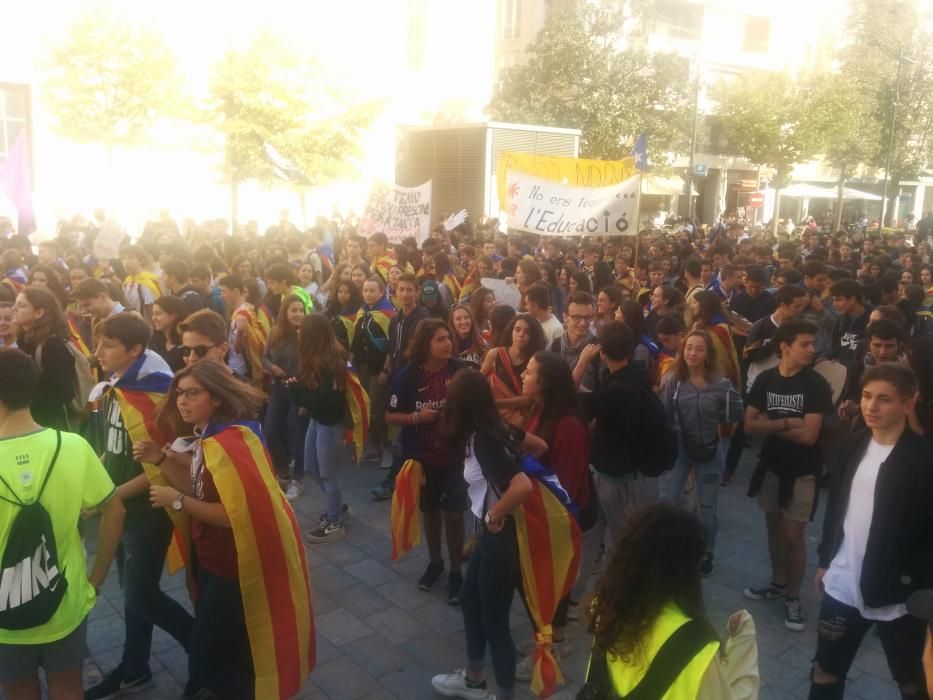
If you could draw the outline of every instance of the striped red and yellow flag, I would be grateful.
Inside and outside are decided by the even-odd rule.
[[[352,347],[353,341],[355,334],[356,320],[358,312],[358,309],[353,309],[345,308],[339,315],[338,317],[343,324],[345,329],[348,343],[348,347]]]
[[[249,366],[251,383],[258,388],[262,388],[264,377],[263,373],[262,356],[266,344],[267,334],[253,306],[249,304],[245,304],[233,312],[231,323],[235,323],[239,319],[245,319],[246,339],[246,356]]]
[[[86,343],[78,325],[75,319],[67,314],[65,315],[69,330],[69,338],[85,357],[89,358],[93,357],[93,353]]]
[[[461,290],[461,286],[459,281],[453,273],[449,272],[444,275],[442,282],[448,287],[448,288],[451,293],[451,297],[456,300],[460,299]]]
[[[370,315],[382,331],[387,340],[389,336],[389,327],[391,320],[397,314],[397,310],[388,299],[383,298],[371,307],[365,304],[358,310],[356,317],[356,324],[358,327],[367,314]]]
[[[717,323],[715,319],[707,327],[714,345],[721,375],[731,380],[734,387],[740,387],[740,373],[737,353],[728,323],[723,320]]]
[[[551,651],[553,617],[559,603],[571,590],[576,580],[580,557],[580,530],[575,518],[541,480],[532,478],[533,491],[521,506],[514,512],[521,573],[526,600],[537,630],[531,690],[541,697],[549,697],[564,679]]]
[[[208,426],[202,439],[205,466],[212,475],[222,503],[229,517],[237,551],[239,580],[255,674],[255,698],[287,698],[297,693],[315,665],[316,646],[309,571],[300,529],[293,511],[276,482],[269,456],[255,422]]]
[[[146,350],[128,371],[124,373],[114,385],[112,390],[117,401],[124,424],[132,443],[152,441],[161,446],[174,437],[162,433],[156,425],[155,416],[158,406],[164,401],[172,379],[171,369],[159,355],[151,350]],[[173,538],[169,549],[167,558],[169,573],[173,574],[190,563],[190,521],[185,513],[166,508],[166,512],[172,520],[174,527]],[[173,486],[158,467],[142,461],[142,466],[151,484],[161,486]]]
[[[480,287],[479,281],[472,276],[468,276],[464,281],[463,285],[457,298],[460,303],[468,302],[470,296]]]
[[[369,397],[355,373],[348,369],[346,373],[346,386],[345,393],[351,417],[352,425],[348,428],[346,444],[354,444],[355,461],[359,462],[368,436],[370,417],[370,402]]]
[[[398,263],[397,256],[394,250],[389,249],[384,252],[384,254],[375,260],[373,266],[374,270],[381,278],[387,284],[389,277],[390,268]]]
[[[420,492],[425,479],[422,465],[418,461],[409,459],[405,461],[396,477],[391,506],[392,560],[396,560],[420,543],[419,512]]]

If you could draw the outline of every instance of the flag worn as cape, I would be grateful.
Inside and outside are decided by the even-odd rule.
[[[460,291],[458,299],[459,303],[464,303],[468,301],[470,296],[480,287],[480,282],[470,274],[465,279]]]
[[[386,339],[389,337],[389,327],[391,320],[397,313],[396,309],[389,300],[383,297],[376,304],[369,306],[365,304],[361,306],[357,312],[356,319],[356,325],[360,324],[368,313],[378,325],[383,332]]]
[[[721,375],[731,380],[735,388],[741,386],[737,352],[730,332],[728,323],[725,318],[718,316],[711,319],[706,328],[712,338],[717,357],[717,361]]]
[[[420,543],[419,514],[420,493],[424,480],[423,466],[417,461],[409,459],[405,461],[396,477],[392,499],[391,514],[392,546],[391,557],[394,561]]]
[[[93,353],[85,341],[75,320],[69,315],[65,315],[69,330],[69,338],[85,357],[90,358],[92,357]]]
[[[574,507],[568,495],[554,475],[534,460],[524,459],[522,463],[522,470],[531,477],[532,491],[520,508],[513,512],[515,522],[523,587],[529,609],[538,631],[535,636],[534,665],[530,687],[533,692],[544,698],[549,697],[564,679],[551,651],[553,618],[559,603],[570,591],[575,583],[580,561],[580,529],[573,511]]]
[[[346,372],[346,385],[345,394],[350,413],[352,424],[348,430],[346,443],[354,445],[355,462],[359,462],[365,444],[368,437],[370,414],[370,402],[369,397],[355,373],[348,368]]]
[[[264,304],[260,304],[255,307],[257,319],[265,334],[266,338],[268,338],[268,336],[274,323],[273,323],[269,309]]]
[[[292,509],[278,485],[257,422],[209,425],[202,436],[204,466],[210,472],[230,522],[237,551],[239,582],[255,673],[255,697],[266,699],[290,697],[298,692],[315,664],[315,635],[309,571],[300,529]]]
[[[245,354],[248,364],[251,382],[255,386],[261,389],[263,382],[263,375],[262,356],[266,344],[267,336],[253,306],[247,303],[233,311],[231,318],[231,324],[242,318],[245,322]]]
[[[389,274],[391,267],[398,264],[397,256],[394,250],[387,249],[384,254],[375,260],[373,264],[374,271],[380,276],[384,283],[387,283],[389,279]]]
[[[165,399],[172,380],[172,371],[163,358],[154,351],[146,349],[129,370],[112,384],[113,389],[129,438],[133,443],[151,441],[161,446],[172,437],[164,434],[155,424],[156,409]],[[172,520],[174,527],[173,537],[168,553],[168,571],[173,574],[190,563],[190,522],[187,514],[167,507],[166,512]],[[143,462],[142,466],[151,484],[161,486],[173,486],[157,466]]]
[[[142,270],[134,275],[130,275],[125,278],[123,284],[125,285],[134,283],[146,288],[153,294],[155,299],[163,295],[159,283],[159,277],[154,273],[146,270]]]
[[[461,286],[456,276],[452,272],[446,273],[441,281],[447,286],[453,299],[459,299],[461,292]]]
[[[345,329],[348,343],[348,348],[352,346],[355,333],[356,321],[359,308],[355,309],[347,305],[340,313],[338,317],[342,323]]]

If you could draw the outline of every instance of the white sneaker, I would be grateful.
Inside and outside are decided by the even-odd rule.
[[[295,501],[303,494],[303,488],[302,483],[296,480],[291,480],[288,485],[285,491],[285,498],[290,501]]]
[[[515,675],[516,680],[526,682],[531,681],[534,668],[534,654],[530,653],[517,664]],[[561,657],[561,651],[553,644],[551,650],[555,660],[559,665]]]
[[[441,674],[433,677],[431,683],[436,692],[446,697],[462,698],[466,700],[490,700],[490,696],[486,688],[485,680],[480,687],[472,687],[467,685],[466,678],[466,673],[464,669],[459,669],[449,674]]]

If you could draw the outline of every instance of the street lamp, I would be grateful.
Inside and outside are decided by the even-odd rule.
[[[879,221],[879,234],[884,226],[886,217],[889,174],[893,150],[897,108],[899,104],[899,94],[901,75],[901,68],[904,63],[916,64],[916,61],[904,55],[904,49],[901,48],[899,54],[896,73],[895,92],[894,100],[892,105],[889,129],[889,135],[886,158],[881,207],[881,215]]]

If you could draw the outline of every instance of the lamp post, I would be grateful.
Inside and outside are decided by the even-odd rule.
[[[887,211],[887,203],[889,176],[894,144],[894,139],[896,124],[896,114],[899,103],[899,95],[902,65],[906,62],[911,64],[916,63],[916,61],[904,55],[903,46],[900,50],[898,59],[895,86],[895,94],[891,109],[891,115],[889,127],[889,136],[886,157],[881,206],[881,215],[879,221],[879,234],[884,226],[886,221]]]
[[[697,147],[697,138],[699,114],[700,79],[701,69],[699,63],[695,62],[696,74],[694,92],[693,125],[692,123],[690,158],[687,181],[688,215],[688,221],[692,221],[695,211],[695,205],[693,196],[694,184],[694,173],[695,159]]]

